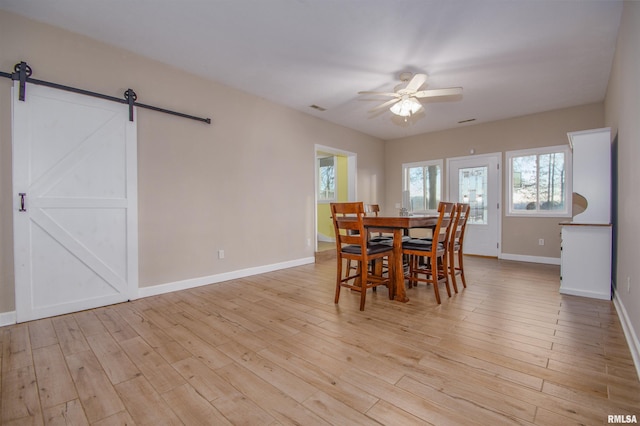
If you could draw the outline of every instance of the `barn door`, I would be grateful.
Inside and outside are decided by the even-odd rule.
[[[137,155],[136,124],[128,120],[128,109],[126,105],[40,86],[27,85],[26,101],[18,101],[18,85],[16,81],[13,91],[13,158],[14,238],[16,312],[18,322],[67,313],[134,299],[137,291]]]

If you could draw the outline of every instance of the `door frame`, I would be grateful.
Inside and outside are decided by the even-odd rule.
[[[318,251],[318,219],[317,215],[318,207],[318,181],[317,158],[319,152],[340,156],[347,157],[347,173],[348,201],[355,201],[357,197],[357,154],[353,152],[347,151],[332,147],[318,144],[314,144],[314,158],[314,211],[313,209],[314,218],[313,243],[314,251]]]
[[[458,161],[480,161],[484,158],[496,159],[497,167],[497,176],[496,178],[498,207],[496,211],[496,220],[497,234],[496,236],[498,245],[497,250],[497,258],[502,259],[502,222],[504,198],[502,183],[502,152],[491,153],[447,158],[446,161],[446,189],[447,199],[451,200],[451,184],[450,180],[451,162]]]

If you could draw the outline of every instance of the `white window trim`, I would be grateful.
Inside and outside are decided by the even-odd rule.
[[[440,191],[441,201],[443,201],[445,196],[444,189],[445,180],[444,173],[444,162],[442,158],[437,160],[430,160],[417,162],[407,163],[402,163],[402,181],[403,207],[404,205],[404,200],[407,189],[408,182],[407,175],[407,168],[417,167],[440,166]],[[415,213],[422,214],[428,214],[437,213],[437,208],[432,210],[409,210]]]
[[[338,201],[338,188],[337,184],[338,164],[338,159],[336,155],[317,155],[316,158],[316,195],[317,203],[322,204],[327,204]],[[333,159],[334,165],[333,169],[334,188],[334,197],[330,199],[328,198],[320,198],[320,183],[318,179],[320,166],[319,165],[319,160],[322,158],[330,158],[331,156]]]
[[[535,148],[505,152],[505,160],[507,164],[507,172],[505,176],[507,190],[505,195],[507,208],[505,212],[505,216],[520,217],[559,217],[563,218],[572,216],[572,157],[569,145],[554,146]],[[565,155],[565,197],[566,201],[565,210],[559,211],[513,210],[512,205],[512,186],[513,182],[512,175],[512,158],[515,157],[530,155],[539,155],[552,153],[563,152]]]

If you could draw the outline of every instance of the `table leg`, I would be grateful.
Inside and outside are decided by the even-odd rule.
[[[404,281],[403,253],[402,248],[402,243],[403,229],[399,228],[394,228],[393,245],[394,257],[393,278],[395,290],[395,300],[405,303],[409,301],[409,299],[406,295],[406,291]]]

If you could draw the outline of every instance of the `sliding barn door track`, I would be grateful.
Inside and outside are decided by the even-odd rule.
[[[20,82],[19,89],[19,101],[25,101],[26,97],[26,83],[35,84],[76,93],[95,97],[119,103],[126,104],[129,106],[129,120],[134,121],[133,106],[138,107],[203,122],[210,124],[211,118],[203,118],[141,103],[137,102],[137,94],[131,89],[127,89],[124,93],[124,98],[118,98],[111,96],[46,81],[31,78],[32,73],[32,69],[26,62],[22,61],[14,66],[14,73],[5,73],[0,71],[0,77],[5,77]]]

